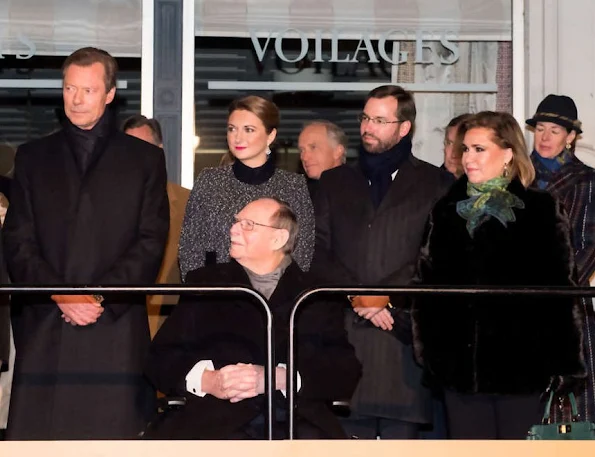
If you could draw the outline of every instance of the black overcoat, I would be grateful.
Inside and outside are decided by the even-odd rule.
[[[14,283],[36,285],[117,285],[153,283],[157,275],[165,246],[169,223],[165,162],[162,149],[112,129],[100,150],[96,150],[85,174],[81,175],[65,134],[62,130],[24,145],[18,149],[10,206],[4,229],[4,244],[9,272]],[[62,320],[60,310],[48,296],[15,296],[13,300],[13,322],[17,354],[7,435],[9,439],[105,439],[134,438],[143,428],[152,407],[153,395],[142,375],[142,368],[149,342],[149,332],[144,297],[105,295],[105,312],[94,325],[75,328]]]
[[[445,192],[452,181],[449,175],[435,167],[410,155],[401,166],[380,206],[375,210],[371,199],[369,183],[358,166],[344,165],[324,172],[320,179],[315,203],[316,223],[316,245],[313,266],[315,272],[326,277],[329,282],[347,286],[373,286],[408,285],[413,275],[425,224],[432,206]],[[414,361],[411,347],[400,342],[394,335],[370,325],[354,325],[354,313],[350,309],[344,317],[350,341],[355,347],[357,355],[363,365],[363,375],[351,402],[352,411],[360,415],[390,418],[412,422],[422,423],[431,421],[431,404],[428,391],[421,386],[421,371]]]
[[[266,364],[264,312],[255,300],[244,294],[236,294],[228,297],[198,296],[183,296],[172,314],[165,322],[152,342],[147,372],[157,389],[169,396],[187,396],[187,404],[184,409],[172,413],[160,423],[151,438],[168,439],[224,439],[246,425],[254,418],[265,411],[265,399],[263,395],[233,404],[210,395],[199,397],[186,392],[185,376],[199,360],[212,360],[216,369],[236,363]],[[316,427],[328,438],[346,438],[338,420],[328,407],[332,401],[350,396],[361,374],[361,367],[348,340],[341,318],[345,303],[317,301],[311,304],[305,303],[297,316],[296,367],[302,379],[302,387],[296,397],[297,405],[296,421],[303,420]],[[294,262],[286,269],[269,301],[274,320],[275,365],[287,362],[289,315],[298,295],[313,285],[311,277],[300,270]],[[207,286],[237,285],[251,287],[245,271],[236,261],[226,264],[215,265],[192,271],[187,276],[186,285]],[[278,390],[275,397],[277,408],[286,409],[287,401]]]
[[[418,297],[412,310],[414,344],[417,358],[424,368],[429,381],[447,389],[466,394],[532,394],[542,392],[548,387],[552,376],[581,378],[584,374],[582,351],[582,327],[580,309],[576,300],[568,296],[549,297],[537,296],[464,296],[449,295]],[[544,191],[526,189],[515,179],[507,189],[521,199],[526,207],[514,209],[515,220],[504,224],[492,217],[477,228],[472,238],[468,233],[465,220],[456,213],[457,202],[468,198],[466,192],[467,179],[463,176],[433,209],[419,259],[418,280],[423,285],[472,286],[573,286],[576,273],[568,219],[560,203]]]

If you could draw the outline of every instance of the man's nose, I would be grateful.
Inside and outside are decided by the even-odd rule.
[[[235,234],[239,233],[240,229],[240,222],[238,221],[233,221],[231,226],[230,229],[230,234]]]
[[[79,104],[83,102],[83,96],[81,92],[81,91],[76,90],[73,97],[73,101],[75,104]]]

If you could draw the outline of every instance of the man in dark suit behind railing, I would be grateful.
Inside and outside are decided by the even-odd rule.
[[[322,173],[314,205],[316,216],[316,247],[312,269],[332,284],[347,286],[396,286],[409,284],[413,275],[426,219],[434,203],[445,191],[452,178],[434,166],[415,158],[412,153],[412,141],[415,124],[416,110],[412,94],[397,86],[380,86],[369,93],[360,120],[361,145],[358,165],[342,165]],[[389,297],[360,296],[353,298],[352,304],[357,314],[350,310],[344,318],[349,337],[364,368],[364,374],[350,402],[351,414],[343,423],[347,433],[362,438],[416,438],[421,425],[432,422],[430,394],[421,384],[421,371],[414,361],[412,351],[401,334],[397,339],[393,328],[396,316],[390,307]],[[363,322],[355,322],[360,314]]]
[[[95,48],[82,48],[70,55],[63,65],[63,93],[65,117],[63,128],[48,136],[21,145],[17,153],[10,203],[3,229],[4,250],[11,279],[15,284],[40,285],[122,285],[154,283],[162,259],[169,223],[165,161],[162,149],[118,131],[108,107],[116,93],[116,60],[106,52]],[[143,430],[154,403],[154,393],[142,375],[142,368],[150,340],[144,295],[108,294],[104,297],[92,295],[21,295],[12,298],[13,326],[16,357],[7,433],[9,440],[112,439],[133,439]]]

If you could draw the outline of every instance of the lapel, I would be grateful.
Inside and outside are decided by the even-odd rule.
[[[410,154],[399,169],[387,193],[376,211],[376,216],[377,216],[395,206],[402,204],[410,199],[414,195],[415,185],[418,184],[416,170],[417,166],[416,159]]]
[[[53,136],[53,141],[48,144],[48,152],[44,166],[45,174],[52,184],[47,188],[51,190],[51,197],[50,201],[60,205],[57,209],[57,213],[64,213],[65,203],[69,217],[65,220],[71,220],[72,212],[76,209],[77,199],[81,183],[81,177],[74,157],[71,152],[68,142],[63,130]]]
[[[274,315],[278,316],[275,321],[279,324],[286,322],[297,295],[305,288],[301,287],[303,283],[302,272],[293,260],[281,277],[273,293],[268,301],[268,303]],[[230,266],[223,271],[215,266],[213,267],[217,272],[217,276],[216,283],[223,285],[239,285],[252,288],[249,278],[243,267],[233,259],[227,266]],[[207,277],[205,282],[210,282]]]
[[[271,309],[277,309],[289,312],[298,294],[301,290],[301,285],[302,281],[300,269],[293,260],[284,273],[281,277],[269,301]],[[289,306],[289,310],[283,310]]]

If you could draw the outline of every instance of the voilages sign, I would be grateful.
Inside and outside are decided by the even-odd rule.
[[[434,41],[439,41],[446,52],[438,56],[440,64],[449,65],[454,64],[459,58],[459,49],[457,44],[450,39],[454,35],[446,32],[437,33],[418,30],[413,32],[394,29],[381,33],[374,33],[374,39],[369,31],[356,34],[351,33],[342,35],[338,29],[331,29],[330,31],[318,30],[307,32],[294,28],[288,28],[277,31],[262,31],[250,30],[250,38],[258,60],[262,62],[268,52],[272,49],[281,60],[288,63],[297,63],[309,55],[312,62],[330,62],[334,63],[349,62],[357,62],[361,53],[367,54],[367,62],[372,63],[379,63],[381,59],[392,65],[396,65],[408,62],[408,51],[400,51],[400,41],[415,41],[415,47],[414,64],[430,64],[436,61],[428,59],[429,53],[433,52],[429,42]],[[359,40],[352,52],[339,54],[339,42],[348,40],[352,41]],[[300,43],[296,56],[294,48],[289,53],[284,46],[284,41],[298,39]],[[330,41],[330,54],[323,51],[323,41]],[[389,43],[396,47],[390,50]],[[313,49],[310,48],[313,40]],[[313,50],[313,58],[310,57]]]

